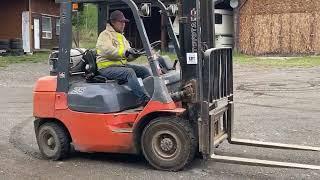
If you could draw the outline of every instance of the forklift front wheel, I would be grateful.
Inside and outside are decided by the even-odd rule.
[[[159,117],[147,125],[143,131],[141,139],[141,144],[143,153],[145,157],[150,164],[157,169],[171,171],[177,171],[182,169],[191,162],[194,158],[197,146],[195,137],[194,132],[190,124],[187,120],[176,117]]]
[[[69,155],[70,151],[70,139],[64,129],[64,128],[53,122],[47,122],[40,126],[38,132],[37,139],[40,151],[45,158],[55,160],[59,160],[65,158]]]

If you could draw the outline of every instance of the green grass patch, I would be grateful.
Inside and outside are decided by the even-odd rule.
[[[43,62],[48,60],[49,53],[47,52],[37,52],[32,55],[14,56],[9,56],[1,57],[0,55],[0,67],[5,67],[9,65],[9,64],[18,63],[30,62],[32,63]]]
[[[146,64],[147,62],[147,57],[145,56],[141,56],[134,61],[133,62],[133,63],[140,64]],[[177,58],[176,54],[172,53],[164,52],[159,54],[161,54],[161,56],[169,56],[169,58],[173,61],[177,59]]]
[[[293,68],[291,67],[300,68],[304,68],[315,67],[320,66],[320,56],[316,56],[294,57],[258,57],[234,53],[234,60],[235,64],[245,65],[249,65],[262,67],[281,68]],[[17,63],[23,63],[27,62],[32,63],[43,62],[48,60],[49,52],[37,52],[32,55],[14,56],[10,56],[0,57],[0,67],[5,67],[10,64]],[[136,60],[132,63],[142,64],[146,64],[147,60],[146,56],[141,56]],[[161,53],[161,55],[168,55],[173,62],[176,58],[177,60],[176,54],[172,53]],[[90,44],[90,43],[86,44],[87,48],[92,48],[95,46],[95,42]]]
[[[280,68],[307,68],[320,66],[320,56],[316,56],[294,57],[258,57],[241,54],[237,54],[235,53],[233,57],[234,59],[234,63],[236,64],[245,65],[249,65],[261,67]],[[141,64],[146,64],[147,60],[146,56],[141,56],[141,57],[134,61],[134,63]],[[172,53],[161,53],[161,55],[168,55],[173,62],[177,58],[176,54]]]
[[[293,68],[291,67],[300,68],[308,68],[313,67],[320,66],[320,56],[314,56],[294,57],[259,57],[251,56],[240,54],[234,54],[234,62],[237,64],[249,65],[265,67],[282,68]]]

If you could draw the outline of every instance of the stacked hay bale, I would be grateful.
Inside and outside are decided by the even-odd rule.
[[[320,54],[320,0],[247,0],[240,12],[239,41],[240,51],[247,54],[258,55],[286,55],[309,54]],[[243,3],[246,0],[242,0]]]

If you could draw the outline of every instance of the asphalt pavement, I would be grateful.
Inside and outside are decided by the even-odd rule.
[[[42,159],[37,146],[33,128],[32,105],[32,88],[37,78],[48,74],[48,65],[44,63],[27,63],[23,64],[15,64],[5,68],[0,68],[0,179],[110,179],[114,180],[119,179],[152,179],[156,180],[166,179],[251,179],[320,179],[320,170],[309,170],[256,166],[222,163],[211,161],[206,162],[200,159],[195,159],[189,167],[179,172],[165,172],[152,169],[141,156],[101,153],[73,153],[71,157],[63,161],[50,161]],[[235,122],[234,133],[235,137],[255,140],[316,146],[320,147],[320,68],[296,68],[284,69],[255,67],[251,66],[236,65],[234,69],[235,75]],[[320,152],[314,152],[279,150],[267,149],[233,145],[223,142],[215,152],[220,155],[232,155],[236,156],[320,165]]]

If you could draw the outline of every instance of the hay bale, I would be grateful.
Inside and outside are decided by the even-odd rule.
[[[291,5],[290,9],[291,9],[290,13],[308,13],[316,11],[316,6],[313,5],[319,0],[291,0],[290,7]]]
[[[313,12],[319,10],[319,6],[317,6],[317,4],[319,5],[319,0],[280,0],[282,1],[276,0],[248,0],[248,1],[245,6],[246,13],[255,14],[261,14],[259,15],[266,14],[272,14],[293,13],[298,13]]]
[[[272,15],[271,16],[270,29],[271,33],[270,44],[270,52],[268,53],[276,54],[281,52],[281,47],[282,39],[281,32],[282,28],[281,23],[281,19],[282,15],[280,14],[274,14]]]
[[[291,35],[290,37],[291,31],[291,15],[289,14],[282,14],[281,17],[281,30],[280,37],[281,49],[280,53],[285,54],[290,54],[291,50],[291,45],[290,40],[291,42]]]
[[[314,12],[314,20],[313,27],[314,25],[314,30],[311,37],[313,37],[313,48],[316,54],[320,54],[320,27],[319,29],[320,25],[320,12],[316,12],[315,14]]]
[[[241,16],[240,18],[239,39],[239,43],[241,52],[242,52],[246,54],[253,54],[253,50],[252,45],[253,43],[251,42],[253,35],[253,17],[251,16]]]
[[[240,12],[240,20],[239,43],[240,50],[245,53],[258,55],[265,54],[305,54],[320,53],[320,27],[320,0],[248,0],[243,8]]]
[[[271,31],[270,27],[271,23],[270,24],[271,16],[272,15],[256,15],[254,18],[254,51],[256,55],[266,54],[270,52],[270,47]]]
[[[291,27],[292,25],[290,37],[291,35],[291,53],[298,54],[306,54],[311,52],[311,41],[310,37],[311,31],[311,25],[312,19],[310,14],[308,13],[294,13],[292,14],[291,15]]]

